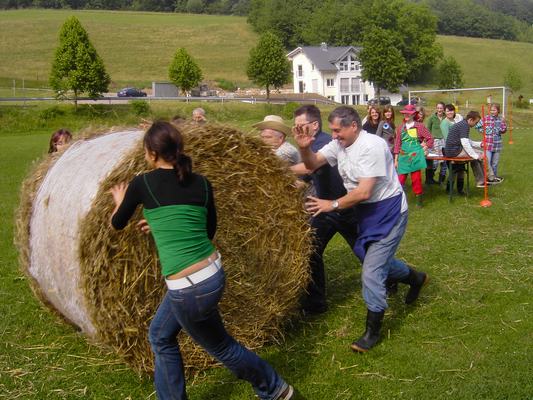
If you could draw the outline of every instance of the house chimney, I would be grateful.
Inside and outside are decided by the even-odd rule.
[[[321,50],[323,51],[327,51],[328,49],[327,43],[326,42],[322,42],[320,46]]]

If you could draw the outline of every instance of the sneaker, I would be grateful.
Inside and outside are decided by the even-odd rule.
[[[499,183],[503,182],[504,178],[496,176],[493,176],[495,177],[491,180]]]
[[[294,394],[294,388],[290,385],[288,385],[288,386],[285,390],[278,398],[278,400],[288,400],[292,398]]]
[[[485,187],[484,183],[477,183],[476,186],[478,188],[483,188]],[[491,185],[489,184],[491,183],[487,182],[488,185]]]
[[[502,183],[502,180],[499,180],[495,178],[491,179],[490,178],[487,182],[488,185],[496,185]]]

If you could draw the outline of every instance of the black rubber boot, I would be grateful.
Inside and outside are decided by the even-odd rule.
[[[406,295],[405,302],[406,304],[410,304],[417,300],[418,297],[422,288],[429,280],[429,278],[427,274],[423,272],[419,272],[409,267],[409,275],[405,278],[399,281],[401,282],[410,285],[410,287]]]
[[[380,332],[383,319],[384,315],[384,311],[378,312],[373,312],[367,309],[366,329],[363,335],[356,341],[351,344],[351,347],[354,352],[367,352],[371,348],[376,345],[380,337]]]
[[[441,185],[442,186],[446,179],[446,175],[444,174],[440,174],[439,177],[439,182],[438,180],[439,185]]]
[[[386,292],[388,296],[396,294],[398,290],[398,282],[394,280],[390,279],[387,279],[385,284],[386,290]]]

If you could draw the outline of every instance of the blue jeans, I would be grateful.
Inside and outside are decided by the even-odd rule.
[[[368,309],[373,312],[380,312],[385,310],[388,306],[386,299],[386,292],[385,283],[388,277],[396,282],[407,277],[409,273],[409,269],[406,264],[399,260],[394,258],[396,251],[406,229],[408,218],[408,211],[402,213],[398,221],[394,226],[389,234],[384,238],[371,244],[368,248],[363,262],[362,271],[362,291],[363,297]]]
[[[488,152],[486,153],[487,157],[487,161],[488,165],[492,168],[492,171],[495,176],[498,176],[497,173],[500,156],[501,152]]]
[[[260,399],[270,400],[277,399],[288,386],[269,364],[237,342],[225,329],[217,307],[222,296],[225,284],[225,273],[220,269],[217,273],[201,282],[187,288],[176,290],[168,290],[151,323],[149,333],[149,339],[155,358],[155,385],[158,398],[162,400],[172,399],[187,400],[182,360],[176,335],[183,329],[190,335],[192,339],[228,368],[239,378],[249,381]]]

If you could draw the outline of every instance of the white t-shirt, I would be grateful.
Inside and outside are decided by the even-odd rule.
[[[380,201],[402,194],[402,200],[401,213],[408,209],[405,195],[395,170],[392,155],[386,141],[376,135],[370,134],[365,131],[361,131],[355,142],[347,148],[342,147],[336,139],[332,141],[319,150],[319,153],[323,155],[331,166],[337,165],[338,170],[345,187],[348,192],[354,189],[358,186],[360,178],[377,178],[370,198],[363,203],[372,203]]]

